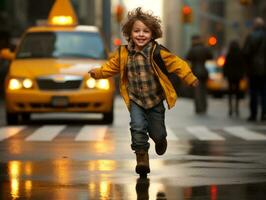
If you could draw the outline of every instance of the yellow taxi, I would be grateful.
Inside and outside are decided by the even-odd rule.
[[[210,60],[206,61],[205,65],[209,73],[209,77],[207,83],[207,89],[209,93],[215,97],[221,97],[226,94],[228,93],[228,88],[229,90],[228,83],[228,82],[223,75],[223,71],[224,57],[220,57],[216,60]],[[240,82],[240,97],[244,97],[246,92],[248,88],[248,84],[246,78],[243,78]]]
[[[9,71],[6,78],[5,85],[5,95],[6,117],[7,124],[16,124],[29,120],[32,113],[71,112],[79,112],[102,113],[104,121],[109,124],[113,122],[114,112],[114,99],[115,85],[113,79],[107,79],[95,80],[89,76],[88,71],[92,68],[101,66],[105,61],[107,57],[107,50],[97,27],[93,26],[81,26],[77,24],[77,19],[70,3],[65,0],[57,0],[54,5],[50,13],[47,25],[32,27],[27,30],[23,35],[14,53],[7,49],[1,50],[1,57],[11,61]]]

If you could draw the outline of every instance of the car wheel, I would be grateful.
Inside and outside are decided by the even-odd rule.
[[[19,120],[19,114],[6,112],[6,123],[9,125],[14,125],[18,124]]]
[[[21,114],[22,122],[26,123],[30,121],[30,113],[23,113]]]
[[[112,108],[113,109],[109,112],[105,113],[103,113],[103,119],[104,123],[108,124],[112,124],[113,123],[114,115],[114,109]]]
[[[223,98],[223,93],[219,93],[217,92],[212,94],[213,98]]]

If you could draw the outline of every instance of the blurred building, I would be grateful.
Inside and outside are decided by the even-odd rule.
[[[252,28],[252,22],[254,18],[258,16],[262,17],[265,21],[266,23],[266,1],[264,0],[242,0],[242,2],[248,2],[243,4],[240,4],[241,0],[235,1],[226,0],[225,11],[225,15],[228,20],[230,23],[227,29],[225,34],[226,38],[226,44],[227,44],[233,39],[238,39],[241,44],[243,43],[245,38],[249,32]]]
[[[217,39],[217,44],[211,48],[218,54],[222,53],[227,46],[230,40],[238,38],[237,39],[242,43],[252,26],[253,19],[257,16],[261,16],[266,20],[266,0],[196,0],[168,0],[164,2],[164,15],[163,20],[166,25],[165,29],[166,45],[173,51],[182,56],[186,53],[190,45],[190,39],[193,34],[200,34],[205,38],[206,44],[211,36],[215,36]],[[190,20],[185,20],[183,11],[182,9],[186,6],[191,8]]]
[[[173,0],[157,0],[151,4],[158,4],[160,9],[160,14],[163,21],[164,38],[162,41],[169,49],[175,52],[179,55],[184,55],[190,46],[190,39],[193,34],[201,34],[206,40],[213,35],[217,38],[217,45],[213,48],[217,51],[222,50],[228,43],[232,39],[237,38],[242,42],[251,27],[252,19],[256,16],[261,16],[266,20],[266,0]],[[7,36],[14,37],[19,37],[27,27],[41,23],[47,18],[49,11],[55,0],[0,0],[0,40],[6,40]],[[115,5],[120,4],[126,8],[133,5],[145,6],[145,9],[152,9],[156,6],[144,2],[150,2],[146,0],[81,0],[71,0],[77,13],[80,23],[87,25],[96,25],[100,27],[106,35],[106,39],[114,39],[119,34],[121,26],[115,20]],[[183,7],[188,5],[191,9],[191,20],[185,22],[183,16]],[[123,10],[125,15],[127,10]]]
[[[0,0],[0,21],[1,23],[0,32],[7,32],[12,38],[20,37],[24,30],[30,26],[44,23],[47,19],[50,10],[55,0]],[[101,21],[96,20],[96,16],[101,16],[101,8],[100,8],[102,0],[98,1],[92,0],[71,0],[72,3],[77,13],[80,24],[92,25],[99,24],[101,25]],[[99,19],[102,17],[98,17]]]
[[[213,36],[217,37],[218,42],[216,48],[221,48],[221,45],[224,40],[224,25],[226,24],[226,20],[224,18],[224,1],[214,0],[196,0],[198,1],[190,0],[168,0],[164,5],[164,23],[166,23],[166,44],[171,50],[176,52],[179,55],[184,56],[188,50],[191,44],[191,37],[196,34],[201,35],[207,43],[209,37]]]

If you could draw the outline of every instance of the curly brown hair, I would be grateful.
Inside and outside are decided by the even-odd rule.
[[[160,21],[159,17],[155,16],[150,12],[143,12],[141,7],[139,7],[134,10],[127,13],[127,21],[123,24],[122,28],[122,32],[125,37],[127,40],[128,42],[130,39],[131,33],[134,23],[138,20],[145,24],[151,31],[152,33],[152,38],[155,39],[162,37],[161,20]]]

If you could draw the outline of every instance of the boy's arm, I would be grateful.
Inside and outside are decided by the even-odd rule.
[[[198,80],[196,76],[192,73],[191,69],[187,63],[183,60],[175,55],[171,54],[170,52],[164,51],[163,50],[159,53],[161,53],[161,56],[164,61],[165,65],[166,68],[169,73],[174,73],[186,83],[187,85],[196,86],[198,85]]]
[[[91,76],[92,77],[96,79],[105,78],[111,77],[112,76],[118,73],[119,73],[120,68],[119,63],[119,54],[118,49],[111,58],[99,68],[96,68],[92,69],[88,72]]]

